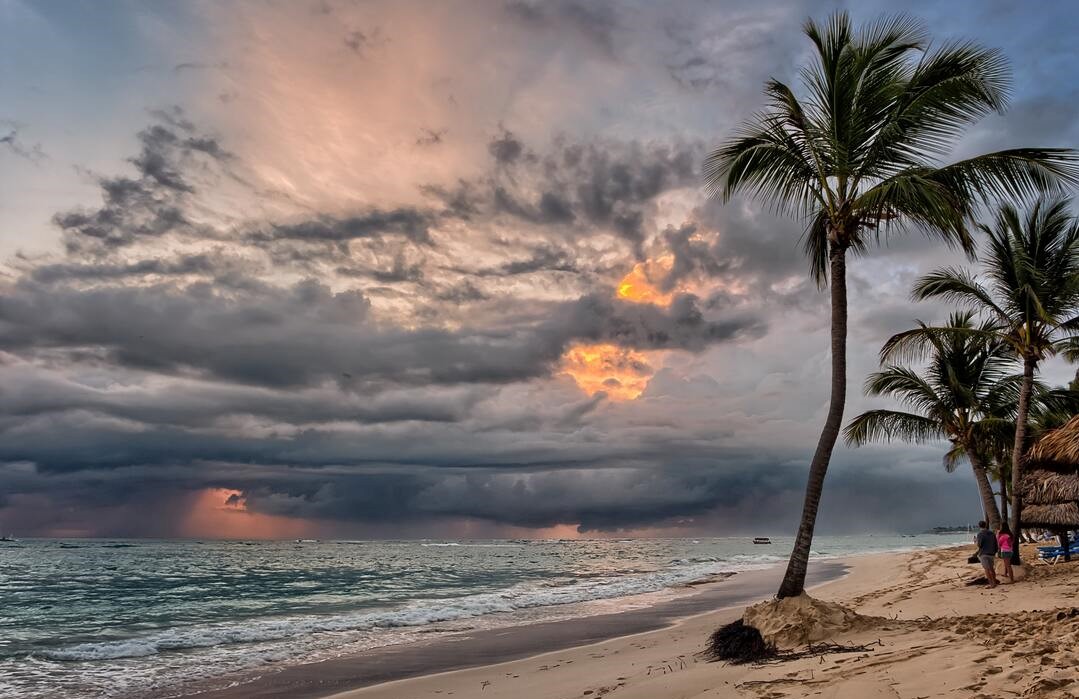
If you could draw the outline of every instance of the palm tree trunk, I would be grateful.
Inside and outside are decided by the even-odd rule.
[[[1006,479],[1002,478],[1000,482],[1001,491],[1000,494],[1000,507],[1001,521],[1010,521],[1009,518],[1008,491]],[[1018,534],[1013,532],[1013,535],[1018,543]]]
[[[982,501],[983,510],[992,530],[996,531],[1000,529],[1001,518],[992,489],[984,462],[975,450],[965,445]]]
[[[1023,380],[1020,391],[1016,419],[1015,438],[1012,457],[1011,490],[1012,528],[1013,535],[1018,539],[1020,535],[1022,502],[1020,493],[1021,463],[1025,450],[1025,446],[1030,399],[1033,388],[1033,378],[1037,360],[1031,357],[1025,357]],[[1013,564],[1020,564],[1019,546],[1015,546],[1013,553]]]
[[[830,265],[831,326],[831,391],[829,408],[824,426],[811,462],[799,529],[786,571],[777,595],[779,599],[800,595],[803,591],[817,514],[825,477],[832,452],[840,431],[845,405],[846,369],[847,305],[845,275],[845,248],[834,244],[829,249]]]

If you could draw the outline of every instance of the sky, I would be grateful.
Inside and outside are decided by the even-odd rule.
[[[0,0],[0,459],[0,530],[26,536],[280,538],[680,536],[794,533],[809,459],[826,410],[828,381],[827,299],[810,279],[798,244],[804,222],[779,218],[749,199],[710,200],[702,186],[701,159],[764,103],[760,89],[769,76],[793,82],[810,52],[800,24],[846,6],[828,2],[513,0],[422,2],[105,2]],[[1003,50],[1014,72],[1011,107],[967,131],[952,157],[1016,146],[1079,147],[1079,18],[1068,3],[1039,3],[1036,13],[1007,2],[858,3],[850,8],[859,22],[900,8],[925,21],[937,41],[966,38]],[[945,474],[942,443],[835,449],[818,530],[826,533],[905,532],[978,519],[980,501],[968,470]],[[919,320],[941,321],[949,309],[908,300],[912,280],[937,266],[967,261],[917,234],[898,234],[850,265],[849,416],[888,403],[860,395],[883,340]],[[1059,361],[1046,365],[1043,379],[1063,384],[1075,370]]]

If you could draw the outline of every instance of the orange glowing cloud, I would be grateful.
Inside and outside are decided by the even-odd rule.
[[[563,355],[562,372],[572,377],[580,389],[591,396],[603,390],[614,401],[634,400],[643,393],[653,373],[647,357],[644,353],[610,344],[574,345]]]
[[[228,539],[277,539],[310,538],[317,536],[317,527],[310,521],[289,517],[264,514],[248,511],[243,492],[225,488],[208,488],[199,492],[194,498],[190,509],[179,526],[181,536],[195,538]]]
[[[637,303],[648,303],[667,307],[673,301],[674,291],[664,292],[660,290],[659,285],[665,277],[669,275],[673,266],[674,258],[670,255],[665,255],[655,259],[635,264],[632,270],[622,278],[617,287],[617,296],[622,299]]]

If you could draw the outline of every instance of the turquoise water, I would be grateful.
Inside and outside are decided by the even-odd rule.
[[[640,606],[689,591],[682,584],[714,574],[769,567],[785,561],[792,541],[778,537],[771,546],[754,545],[746,538],[603,541],[213,542],[172,541],[32,540],[0,545],[0,697],[119,697],[174,696],[254,678],[288,664],[338,656],[373,647],[414,641],[429,634],[568,618]],[[968,540],[968,536],[819,537],[814,545],[817,557],[934,547]]]

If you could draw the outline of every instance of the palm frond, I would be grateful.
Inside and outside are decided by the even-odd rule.
[[[939,426],[934,420],[912,413],[888,410],[872,410],[863,413],[852,420],[844,431],[844,439],[849,446],[861,446],[872,441],[891,441],[895,439],[911,442],[923,442],[943,439],[944,435]]]
[[[1023,199],[1045,193],[1054,193],[1079,184],[1079,155],[1073,149],[1057,148],[1020,148],[985,154],[951,164],[937,170],[931,177],[953,191],[964,193],[968,198],[986,201],[1012,197]]]
[[[704,162],[704,177],[710,194],[719,194],[725,202],[737,192],[744,190],[776,210],[804,216],[816,206],[824,206],[827,202],[821,187],[821,177],[804,145],[805,137],[797,138],[786,129],[792,117],[788,114],[763,114],[743,125],[741,131],[710,154]]]
[[[964,270],[952,267],[937,269],[918,279],[912,289],[912,299],[919,301],[938,298],[965,306],[974,310],[991,313],[998,322],[1007,322],[1008,314],[998,306],[989,291],[978,282],[974,277]]]
[[[960,464],[968,460],[968,454],[966,449],[959,443],[953,443],[952,447],[943,455],[942,462],[946,472],[951,473],[955,472]]]

